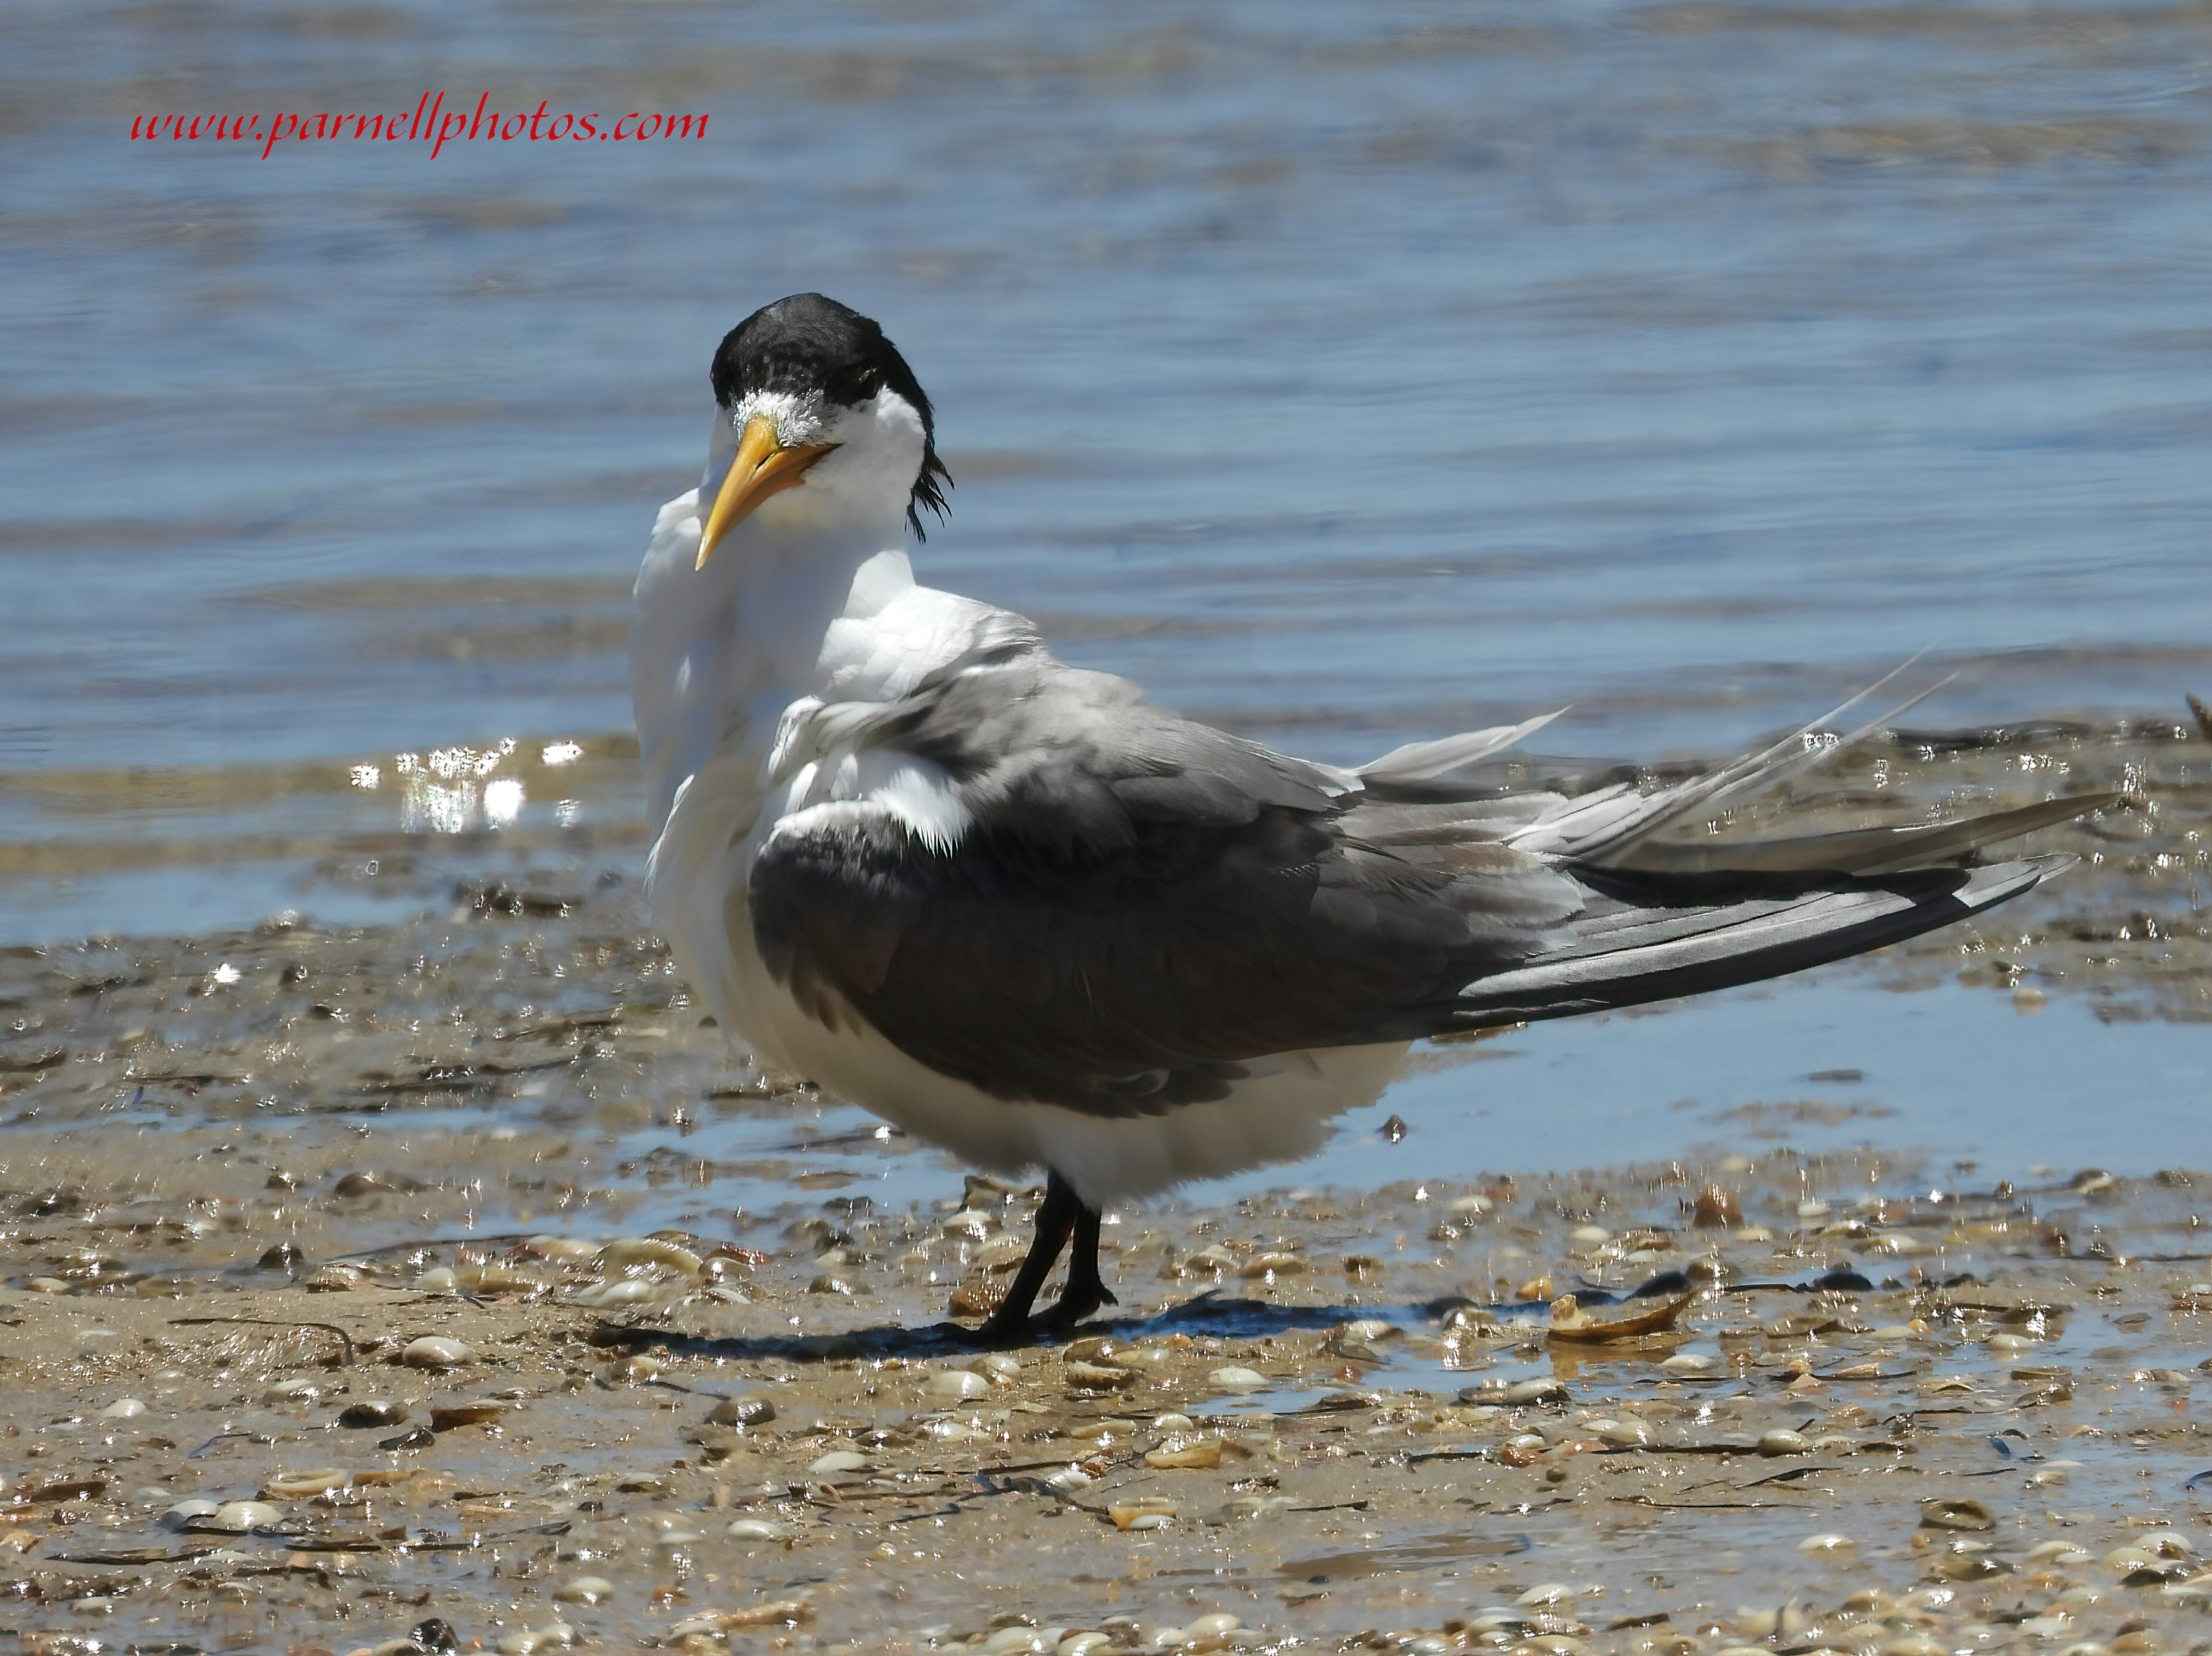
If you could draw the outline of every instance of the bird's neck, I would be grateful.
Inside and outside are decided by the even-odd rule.
[[[650,555],[638,585],[638,636],[633,648],[633,675],[655,835],[659,834],[680,789],[711,768],[726,810],[743,792],[757,799],[780,716],[791,702],[822,688],[824,636],[841,616],[872,613],[913,584],[896,523],[783,522],[764,511],[728,537],[702,570],[692,568],[698,538],[658,561]]]

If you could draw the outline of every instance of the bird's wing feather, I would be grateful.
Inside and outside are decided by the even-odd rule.
[[[1544,859],[1462,835],[1421,840],[1419,822],[1362,818],[1356,782],[1150,707],[1123,681],[1064,668],[1039,652],[1021,660],[959,671],[895,705],[868,725],[866,737],[948,776],[969,821],[957,843],[932,848],[889,816],[850,809],[801,816],[768,840],[750,873],[747,905],[763,960],[807,1011],[832,1023],[850,1009],[913,1058],[989,1093],[1118,1115],[1224,1095],[1246,1060],[1282,1052],[1415,1037],[1429,1031],[1468,974],[1524,960],[1582,907],[1580,889]]]

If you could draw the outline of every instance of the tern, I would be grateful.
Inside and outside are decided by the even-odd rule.
[[[1831,961],[1965,918],[2022,893],[2072,859],[2053,855],[1969,866],[1976,848],[2082,814],[2104,798],[2064,798],[1954,822],[1730,840],[1702,832],[1717,812],[1781,782],[1834,745],[1807,731],[1671,786],[1510,792],[1470,773],[1547,720],[1408,744],[1352,769],[1298,759],[1156,707],[1127,680],[1062,664],[1022,616],[915,583],[902,541],[947,511],[932,402],[878,323],[819,294],[799,294],[759,309],[722,339],[710,365],[714,419],[703,481],[660,508],[636,584],[631,674],[653,834],[647,895],[678,969],[729,1035],[758,1056],[986,1170],[1046,1174],[1030,1249],[979,1337],[1006,1343],[1066,1329],[1114,1301],[1097,1265],[1102,1210],[1181,1184],[1310,1154],[1343,1112],[1374,1102],[1412,1042],[1721,989]],[[1057,1302],[1033,1322],[1032,1309],[1061,1253],[1069,1259]]]

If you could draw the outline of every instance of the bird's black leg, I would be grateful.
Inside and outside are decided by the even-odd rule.
[[[1103,1307],[1119,1302],[1103,1283],[1098,1268],[1098,1249],[1102,1214],[1099,1210],[1080,1203],[1079,1198],[1070,1242],[1066,1283],[1059,1300],[1042,1318],[1047,1325],[1058,1331],[1066,1331]]]
[[[1030,1312],[1036,1299],[1071,1234],[1087,1215],[1091,1246],[1095,1251],[1097,1216],[1085,1210],[1072,1187],[1054,1172],[1048,1178],[1045,1198],[1036,1216],[1032,1244],[1003,1301],[977,1331],[976,1338],[993,1344],[1017,1344],[1028,1338]],[[1097,1275],[1094,1258],[1091,1274]]]

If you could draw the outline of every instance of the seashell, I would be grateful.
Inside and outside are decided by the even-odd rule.
[[[1509,1406],[1519,1407],[1542,1404],[1565,1404],[1569,1396],[1567,1388],[1557,1380],[1544,1378],[1532,1378],[1511,1384],[1506,1389],[1503,1401]]]
[[[1855,1550],[1856,1544],[1852,1538],[1838,1532],[1820,1532],[1805,1538],[1797,1544],[1797,1550],[1802,1553],[1813,1556],[1838,1555]]]
[[[1145,1530],[1165,1527],[1172,1524],[1181,1510],[1176,1503],[1158,1498],[1144,1498],[1133,1501],[1109,1504],[1107,1513],[1117,1527],[1125,1530]]]
[[[967,1367],[994,1381],[1009,1380],[1022,1372],[1023,1365],[1020,1360],[1008,1353],[994,1352],[984,1354],[972,1360]]]
[[[552,1234],[544,1234],[528,1239],[518,1250],[526,1255],[561,1263],[569,1263],[596,1257],[601,1249],[599,1245],[584,1238]]]
[[[1222,1457],[1222,1440],[1217,1436],[1187,1437],[1173,1435],[1143,1457],[1146,1465],[1156,1469],[1213,1469],[1219,1465]]]
[[[1136,1384],[1141,1377],[1135,1371],[1118,1367],[1107,1367],[1091,1362],[1070,1361],[1064,1364],[1064,1376],[1070,1385],[1079,1389],[1092,1390],[1112,1390]]]
[[[731,1538],[738,1540],[757,1542],[776,1542],[785,1538],[787,1532],[783,1526],[773,1521],[755,1518],[742,1518],[732,1523],[726,1532]]]
[[[200,1526],[214,1517],[220,1508],[219,1503],[209,1499],[196,1497],[178,1501],[165,1511],[161,1520],[166,1526],[175,1529]]]
[[[1279,1277],[1307,1274],[1310,1265],[1302,1256],[1286,1250],[1275,1249],[1264,1251],[1249,1257],[1240,1268],[1240,1275],[1245,1279],[1271,1282]]]
[[[1996,1522],[1989,1507],[1978,1500],[1957,1497],[1943,1497],[1923,1501],[1920,1504],[1920,1526],[1924,1528],[1971,1532],[1991,1531]]]
[[[444,1295],[454,1293],[459,1286],[457,1275],[451,1268],[441,1265],[426,1270],[417,1277],[415,1286],[421,1292],[432,1295]]]
[[[1802,1433],[1788,1429],[1776,1429],[1762,1434],[1757,1441],[1756,1450],[1761,1456],[1778,1457],[1799,1455],[1812,1453],[1812,1443]]]
[[[1247,1367],[1230,1366],[1212,1370],[1207,1377],[1210,1385],[1218,1391],[1234,1393],[1244,1393],[1265,1389],[1270,1383],[1266,1376]]]
[[[614,1277],[580,1290],[571,1297],[570,1303],[588,1308],[605,1309],[641,1303],[658,1297],[661,1290],[657,1284],[642,1277]]]
[[[811,1475],[823,1476],[866,1471],[871,1464],[866,1455],[854,1450],[836,1450],[825,1453],[810,1465],[807,1470]]]
[[[769,1399],[755,1396],[739,1396],[720,1399],[709,1412],[707,1418],[710,1424],[741,1428],[751,1428],[766,1424],[776,1419],[776,1410]]]
[[[1000,1629],[988,1636],[977,1648],[986,1656],[1047,1656],[1056,1648],[1057,1641],[1048,1641],[1036,1629],[1022,1625],[1016,1625]]]
[[[281,1407],[315,1402],[322,1396],[324,1385],[314,1380],[301,1377],[274,1383],[263,1392],[261,1401],[264,1407]]]
[[[510,1411],[509,1404],[486,1399],[460,1402],[432,1407],[430,1413],[430,1426],[433,1432],[443,1432],[465,1426],[495,1423],[504,1419]]]
[[[923,1385],[923,1391],[931,1398],[964,1400],[986,1396],[990,1389],[989,1381],[982,1375],[966,1369],[944,1369],[932,1373]]]
[[[258,1493],[265,1500],[301,1500],[350,1485],[353,1476],[343,1468],[325,1468],[294,1472],[279,1472],[264,1482]]]
[[[256,1529],[271,1527],[282,1521],[283,1514],[279,1508],[265,1501],[240,1500],[224,1502],[197,1526],[228,1533],[246,1534]]]
[[[1523,1592],[1515,1601],[1519,1607],[1532,1609],[1563,1608],[1572,1609],[1577,1600],[1573,1591],[1564,1584],[1548,1583],[1532,1587]]]
[[[1186,1638],[1192,1640],[1205,1639],[1235,1631],[1242,1628],[1243,1623],[1237,1616],[1224,1612],[1210,1612],[1196,1617],[1184,1625]]]
[[[409,1343],[401,1351],[398,1360],[406,1366],[434,1371],[442,1371],[463,1365],[473,1360],[475,1356],[471,1348],[459,1340],[442,1336],[422,1336]]]
[[[514,1265],[494,1262],[462,1271],[458,1277],[459,1286],[470,1293],[480,1295],[507,1294],[535,1295],[549,1291],[550,1284],[540,1277]]]
[[[587,1605],[595,1605],[605,1602],[614,1595],[613,1585],[604,1578],[590,1575],[577,1576],[558,1588],[553,1595],[558,1600]]]
[[[658,1237],[622,1238],[608,1242],[599,1252],[599,1264],[608,1271],[629,1271],[645,1267],[656,1267],[693,1279],[702,1275],[703,1262],[698,1254],[688,1248]]]
[[[98,1418],[114,1420],[135,1418],[147,1413],[149,1405],[137,1398],[125,1397],[115,1400],[99,1411]]]
[[[332,1194],[343,1200],[404,1192],[405,1182],[374,1170],[357,1170],[342,1175],[333,1183]]]
[[[538,1653],[568,1647],[576,1641],[575,1629],[564,1623],[556,1623],[542,1629],[524,1631],[501,1638],[498,1647],[502,1656],[538,1656]]]
[[[362,1429],[385,1428],[404,1422],[410,1416],[405,1405],[396,1402],[382,1400],[365,1400],[348,1406],[340,1411],[337,1422],[342,1428]]]
[[[1607,1421],[1597,1429],[1597,1435],[1603,1443],[1614,1447],[1637,1447],[1648,1446],[1655,1441],[1649,1426],[1639,1421]]]
[[[300,1281],[299,1286],[308,1292],[343,1292],[359,1291],[371,1285],[372,1280],[369,1273],[359,1265],[343,1262],[333,1262],[321,1266]]]

